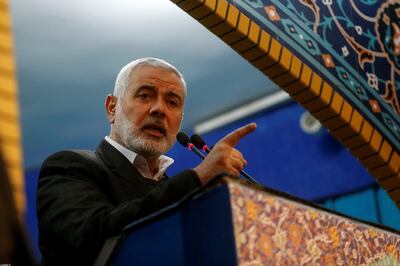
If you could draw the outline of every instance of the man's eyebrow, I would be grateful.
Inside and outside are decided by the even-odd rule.
[[[137,93],[138,92],[141,90],[145,89],[153,91],[156,91],[156,87],[154,85],[148,84],[144,84],[142,85],[137,89]]]
[[[180,96],[180,94],[170,90],[170,91],[167,92],[166,95],[169,96],[178,98],[181,102],[183,98],[181,94]]]
[[[145,83],[146,84],[142,84],[137,90],[136,93],[138,93],[143,90],[149,90],[153,92],[157,92],[157,87],[151,84]],[[178,98],[182,102],[184,97],[180,94],[172,90],[169,90],[164,94],[169,97],[173,97]]]

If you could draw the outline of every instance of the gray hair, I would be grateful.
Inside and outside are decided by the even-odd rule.
[[[183,84],[184,88],[185,96],[187,90],[185,81],[182,74],[173,66],[167,62],[161,59],[149,57],[141,58],[133,61],[124,66],[120,71],[116,79],[114,88],[113,95],[119,98],[123,96],[128,86],[130,81],[131,75],[136,67],[141,66],[148,66],[160,68],[175,73],[179,77]]]

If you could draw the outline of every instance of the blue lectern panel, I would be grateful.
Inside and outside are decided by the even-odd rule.
[[[159,220],[151,221],[147,224],[141,225],[129,232],[125,234],[121,244],[114,258],[112,265],[169,265],[178,266],[185,265],[184,260],[183,240],[181,226],[181,211],[175,211],[162,216]]]
[[[187,265],[236,265],[236,254],[235,243],[229,192],[227,186],[220,186],[206,193],[200,195],[192,200],[184,210],[182,215],[183,219],[183,226],[185,241]]]
[[[176,266],[183,265],[236,265],[236,256],[232,218],[228,188],[224,186],[220,186],[210,191],[201,194],[182,204],[178,204],[176,208],[170,209],[144,222],[132,225],[125,229],[120,244],[116,249],[111,261],[111,265],[172,265]]]

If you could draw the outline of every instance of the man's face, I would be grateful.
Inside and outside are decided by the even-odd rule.
[[[148,66],[138,66],[133,71],[128,87],[123,96],[118,99],[113,127],[113,132],[117,141],[128,148],[146,157],[157,157],[163,154],[170,149],[175,142],[176,135],[180,128],[183,114],[183,110],[185,95],[183,83],[175,73],[160,68]]]

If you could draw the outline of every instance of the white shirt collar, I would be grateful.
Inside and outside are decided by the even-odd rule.
[[[159,171],[153,176],[150,172],[147,162],[144,157],[132,151],[111,139],[111,138],[106,135],[105,140],[115,148],[130,161],[143,176],[155,180],[160,180],[169,166],[173,164],[174,160],[168,156],[162,155],[158,158],[158,167]]]

